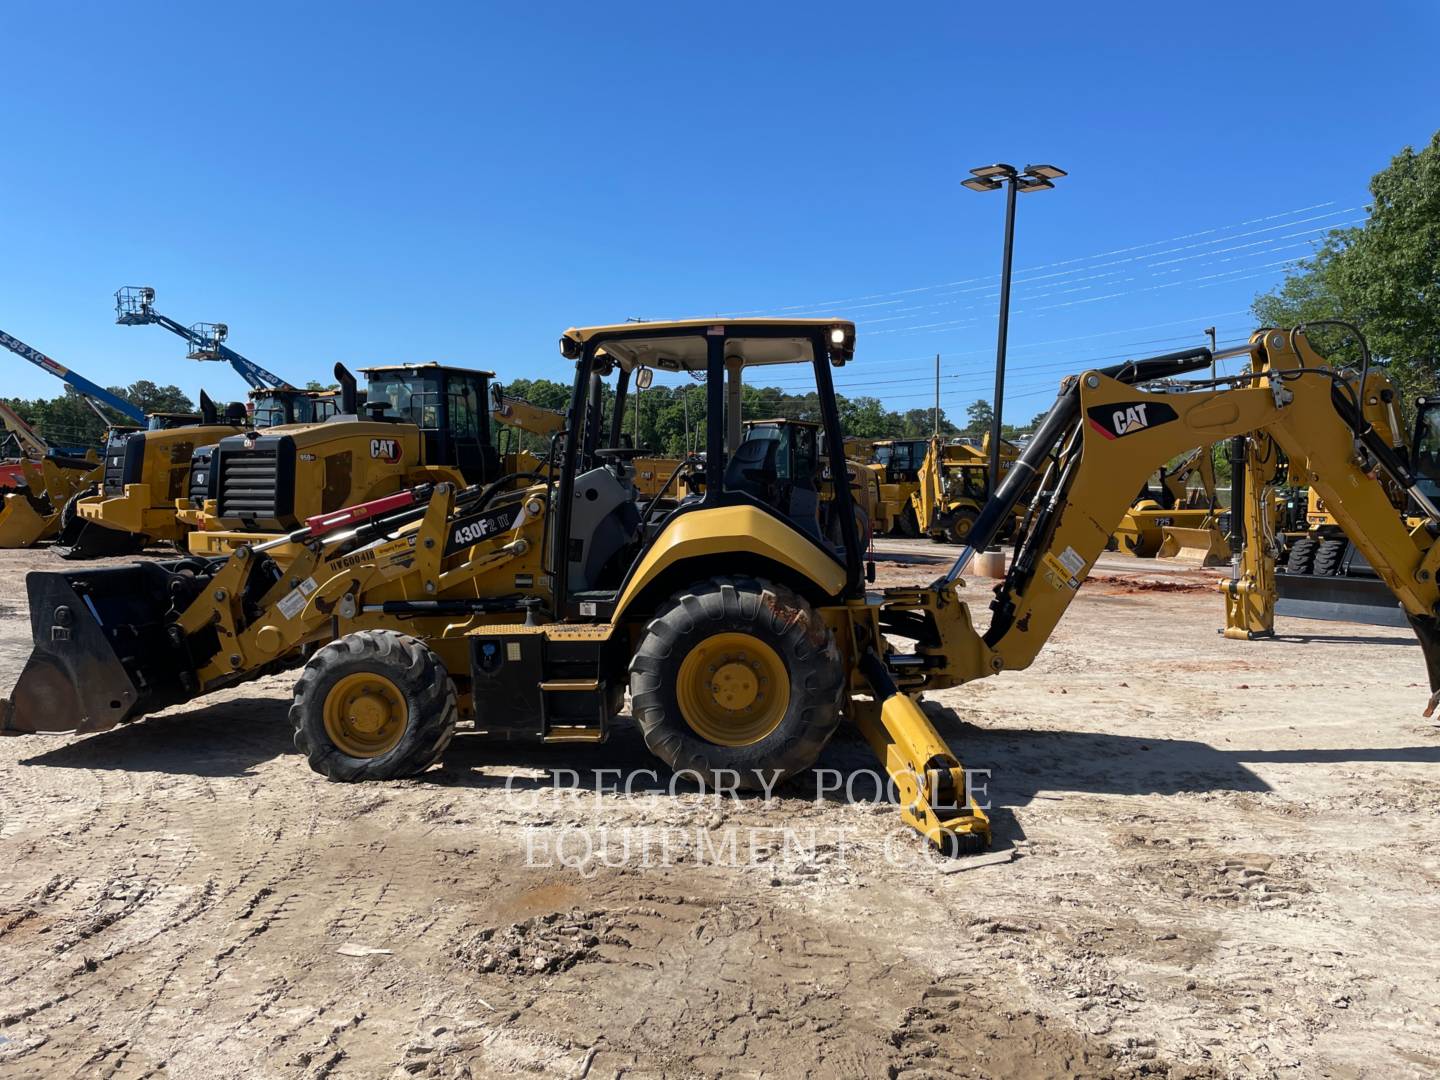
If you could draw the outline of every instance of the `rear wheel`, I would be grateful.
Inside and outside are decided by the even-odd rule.
[[[838,725],[844,672],[834,640],[814,609],[791,590],[755,579],[723,578],[696,585],[672,598],[646,627],[630,665],[633,714],[649,749],[674,770],[696,772],[708,783],[757,788],[810,767]]]
[[[951,544],[964,545],[967,541],[978,515],[974,510],[966,509],[961,509],[956,511],[946,528],[945,537]]]
[[[91,484],[76,492],[64,503],[58,520],[62,537],[76,520],[78,513],[78,505],[81,500],[99,494],[99,484]]]
[[[1311,574],[1316,552],[1317,541],[1311,538],[1303,538],[1294,542],[1291,546],[1287,556],[1285,568],[1287,573],[1297,575]]]
[[[921,534],[917,515],[913,503],[907,502],[896,519],[895,534],[903,538],[917,538]]]
[[[1323,540],[1317,549],[1313,564],[1313,573],[1318,576],[1338,576],[1342,571],[1342,561],[1349,541],[1341,539]]]
[[[438,656],[418,639],[389,630],[352,632],[318,650],[307,663],[297,684],[289,716],[295,730],[294,743],[314,770],[333,780],[348,781],[394,779],[419,774],[436,763],[452,739],[458,718],[457,692]]]

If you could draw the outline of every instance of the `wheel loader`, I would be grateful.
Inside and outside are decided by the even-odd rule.
[[[434,363],[376,366],[361,370],[368,383],[363,395],[354,376],[340,363],[334,369],[340,385],[338,412],[319,422],[284,423],[230,434],[216,442],[201,489],[189,494],[204,506],[187,541],[192,555],[217,555],[288,532],[310,516],[332,513],[421,483],[447,481],[461,486],[493,479],[499,472],[500,462],[492,442],[487,406],[489,381],[494,373]]]
[[[1253,365],[1244,375],[1193,382],[1185,392],[1152,393],[1145,384],[1209,371],[1211,350],[1195,349],[1082,372],[1063,381],[1057,400],[978,518],[956,563],[931,584],[870,591],[848,485],[838,485],[840,543],[815,526],[814,503],[777,505],[766,457],[746,448],[734,410],[745,371],[784,363],[812,370],[832,461],[845,457],[831,371],[853,358],[854,326],[842,320],[757,320],[632,323],[567,330],[560,351],[576,365],[572,404],[553,476],[520,486],[504,475],[482,486],[423,485],[307,522],[284,537],[239,547],[226,559],[193,559],[89,571],[32,573],[27,581],[35,649],[0,715],[5,733],[96,732],[271,672],[296,671],[290,717],[297,747],[319,774],[346,781],[410,776],[437,763],[460,725],[490,739],[587,744],[605,739],[629,690],[632,716],[651,752],[667,766],[724,787],[767,785],[810,767],[842,721],[856,725],[895,784],[900,818],[948,853],[983,847],[990,827],[959,760],[918,705],[921,695],[1029,666],[1053,631],[1148,474],[1189,448],[1242,434],[1269,441],[1306,467],[1337,520],[1403,602],[1426,659],[1432,691],[1440,686],[1439,512],[1360,413],[1352,384],[1315,354],[1302,330],[1256,332],[1244,350]],[[624,466],[629,456],[600,410],[603,382],[614,377],[618,415],[630,373],[646,369],[703,373],[708,403],[704,492],[654,515],[637,501]],[[982,629],[956,587],[969,560],[993,541],[1031,489],[1012,560]],[[1238,634],[1273,605],[1273,553],[1256,544],[1227,596],[1227,622]],[[1416,495],[1427,521],[1408,528],[1385,492],[1382,475]],[[283,570],[268,553],[284,543],[301,551]]]
[[[4,477],[0,484],[0,548],[25,548],[55,537],[60,532],[62,511],[73,495],[99,480],[101,472],[98,456],[92,449],[82,454],[65,452],[52,448],[36,431],[8,406],[0,402],[0,418],[22,451],[22,456],[3,464]]]
[[[242,427],[246,420],[246,409],[239,402],[229,404],[223,412],[201,391],[201,413],[150,413],[146,431],[116,431],[106,439],[102,477],[73,496],[63,511],[65,520],[54,549],[63,559],[80,559],[135,553],[150,545],[166,543],[184,551],[184,539],[192,527],[177,517],[177,502],[189,495],[192,457],[196,448],[211,444]]]
[[[1219,525],[1220,507],[1216,485],[1212,445],[1193,449],[1173,464],[1162,465],[1153,476],[1157,483],[1152,487],[1149,479],[1116,530],[1114,536],[1115,549],[1138,558],[1165,558],[1188,557],[1204,566],[1220,566],[1230,562],[1230,548]]]

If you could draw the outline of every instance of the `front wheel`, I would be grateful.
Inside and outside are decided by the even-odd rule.
[[[690,771],[717,786],[763,787],[811,767],[838,724],[844,673],[838,650],[828,629],[809,603],[789,589],[756,579],[722,578],[692,586],[673,597],[647,626],[629,667],[633,712],[649,750],[677,772]]]
[[[369,630],[348,634],[318,649],[306,665],[296,685],[289,717],[295,730],[294,743],[315,771],[337,781],[385,780],[417,775],[436,763],[452,739],[458,719],[457,690],[437,655],[419,639],[387,630]]]

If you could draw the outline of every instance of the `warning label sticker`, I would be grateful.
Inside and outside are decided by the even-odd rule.
[[[292,590],[275,605],[285,619],[292,619],[302,611],[306,602],[305,594],[297,588]]]

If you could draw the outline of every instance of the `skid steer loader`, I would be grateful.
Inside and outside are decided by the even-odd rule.
[[[153,544],[167,543],[181,550],[191,526],[177,517],[177,503],[189,494],[192,457],[195,450],[237,430],[247,421],[244,405],[234,401],[222,411],[202,390],[200,413],[150,413],[146,431],[115,430],[106,440],[102,475],[93,483],[73,496],[63,510],[64,520],[54,551],[69,560],[136,553]]]
[[[1301,332],[1259,331],[1246,348],[1253,370],[1176,393],[1151,393],[1142,384],[1209,370],[1213,355],[1204,348],[1084,372],[1064,381],[1055,405],[982,512],[955,564],[931,585],[868,591],[854,515],[841,512],[841,544],[828,542],[807,507],[774,505],[766,460],[739,440],[739,416],[725,414],[746,369],[787,362],[811,366],[833,460],[845,456],[830,370],[852,357],[854,326],[837,320],[738,320],[628,324],[567,330],[561,353],[577,362],[573,398],[554,479],[514,488],[507,476],[482,486],[425,485],[309,522],[283,538],[238,548],[226,561],[193,559],[87,572],[32,573],[27,580],[35,650],[0,715],[4,732],[98,731],[272,671],[299,668],[290,715],[297,746],[317,771],[340,781],[410,776],[436,763],[461,722],[492,738],[575,744],[603,740],[629,688],[634,721],[657,758],[726,786],[767,784],[810,767],[843,717],[856,725],[896,784],[901,819],[947,852],[974,851],[988,839],[990,822],[967,788],[967,773],[917,704],[920,695],[1029,665],[1049,638],[1147,475],[1190,447],[1242,434],[1269,440],[1306,466],[1337,519],[1402,601],[1422,647],[1433,689],[1440,687],[1438,510],[1425,499],[1426,523],[1408,529],[1383,489],[1381,473],[1412,492],[1416,479],[1364,422],[1349,382],[1317,357]],[[601,414],[603,380],[615,376],[618,415],[630,373],[647,368],[705,373],[708,421],[704,493],[656,516],[637,503],[622,466],[628,455]],[[1012,560],[982,631],[955,589],[968,560],[992,541],[1033,487]],[[1257,545],[1227,595],[1227,621],[1238,634],[1273,605],[1273,555]],[[282,570],[267,553],[282,542],[302,552]],[[849,485],[837,486],[835,501],[850,505]]]

